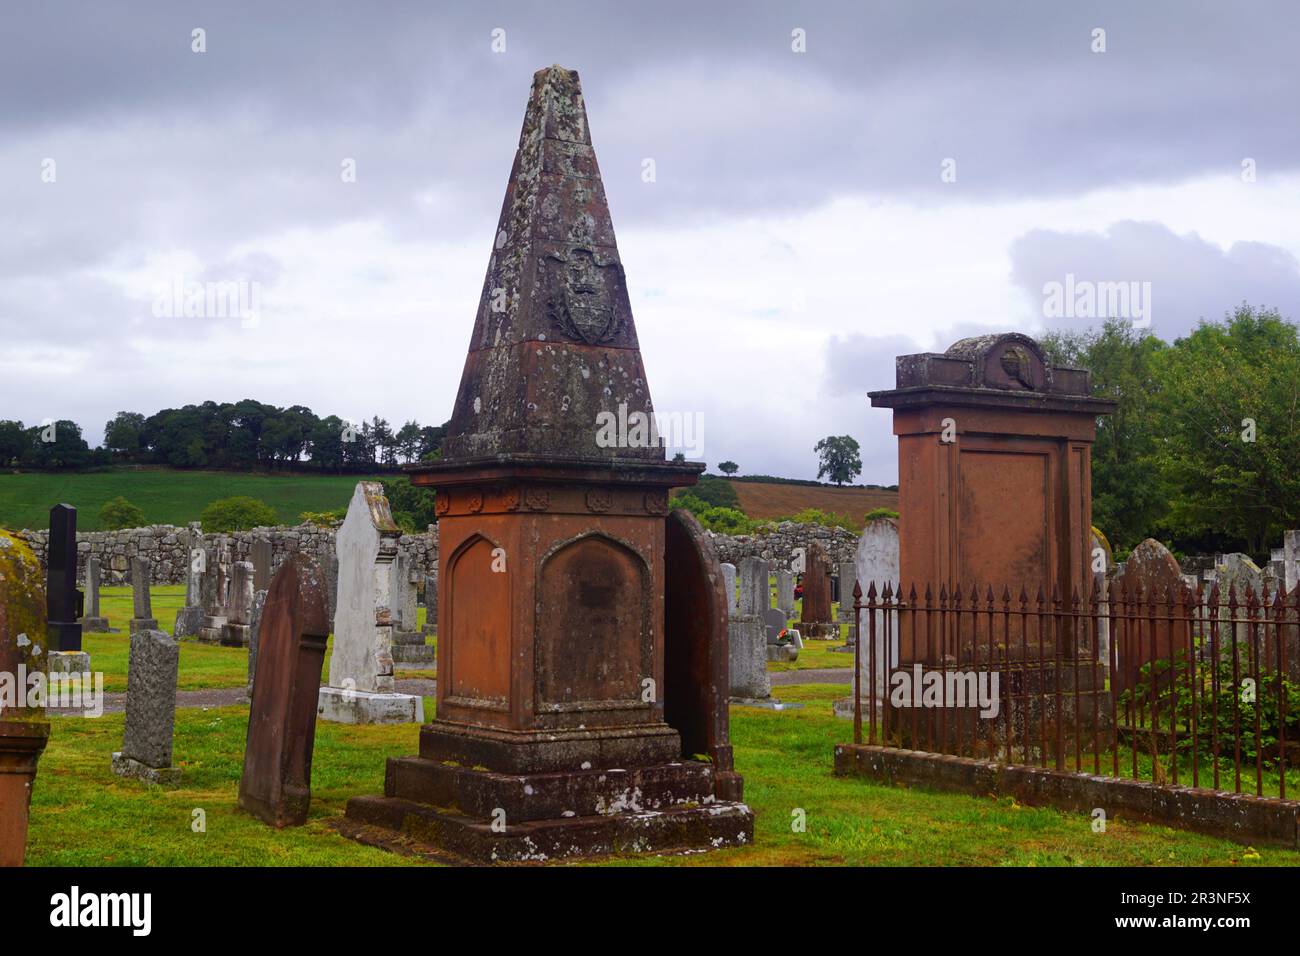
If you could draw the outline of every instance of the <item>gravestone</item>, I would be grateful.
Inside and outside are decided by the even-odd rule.
[[[672,509],[667,516],[665,548],[665,682],[666,686],[665,721],[681,735],[683,753],[708,755],[713,772],[714,795],[717,800],[738,801],[743,800],[743,778],[735,772],[729,736],[729,714],[726,670],[728,666],[727,631],[728,606],[715,546],[694,515],[684,509]]]
[[[173,743],[179,659],[179,645],[176,639],[159,630],[140,629],[131,633],[130,641],[125,726],[122,750],[112,754],[112,771],[120,776],[135,778],[167,787],[179,785],[181,770],[172,766]]]
[[[260,638],[260,626],[267,594],[267,590],[260,590],[255,593],[249,627],[249,633],[247,685],[247,698],[252,701],[256,669],[256,664]]]
[[[781,635],[788,623],[785,613],[781,609],[773,607],[765,610],[761,616],[765,627],[767,644],[766,651],[768,662],[793,662],[797,659],[800,648],[792,639],[788,632],[783,643]]]
[[[1147,538],[1134,549],[1112,584],[1118,615],[1126,609],[1129,616],[1144,618],[1141,628],[1122,629],[1111,637],[1116,643],[1114,654],[1117,672],[1111,676],[1111,692],[1122,692],[1141,680],[1141,668],[1148,663],[1171,660],[1174,651],[1186,649],[1188,622],[1165,618],[1182,613],[1168,605],[1171,596],[1176,605],[1181,604],[1188,590],[1176,559],[1160,542]],[[1152,616],[1153,598],[1156,621],[1144,620]]]
[[[392,654],[394,664],[417,669],[432,667],[435,663],[434,646],[425,643],[426,632],[419,629],[418,618],[417,589],[418,578],[409,555],[400,553],[393,565],[393,587],[396,594]]]
[[[225,572],[217,546],[204,547],[203,569],[201,580],[202,605],[204,613],[202,624],[196,636],[201,641],[208,643],[220,643],[224,626],[226,622],[225,593]]]
[[[221,645],[235,647],[246,647],[249,643],[249,624],[252,614],[254,591],[254,564],[246,561],[238,561],[233,564],[231,572],[226,621],[222,628]]]
[[[327,598],[328,614],[331,627],[333,629],[336,613],[339,576],[339,565],[337,551],[332,548],[327,551],[322,563],[325,570],[327,591]]]
[[[424,581],[424,592],[426,612],[426,620],[423,631],[426,636],[436,636],[438,607],[437,594],[437,577],[433,575],[426,575]]]
[[[340,723],[385,723],[424,722],[422,697],[395,693],[393,673],[393,565],[396,559],[400,531],[393,521],[381,483],[364,481],[357,483],[344,521],[336,533],[335,541],[339,564],[338,591],[328,686],[320,688],[319,710],[321,719]]]
[[[407,468],[412,484],[436,492],[440,621],[436,715],[420,731],[420,756],[389,761],[385,795],[349,800],[347,822],[381,827],[406,846],[416,839],[479,860],[536,860],[586,854],[720,847],[752,841],[752,812],[743,804],[715,799],[712,766],[684,749],[683,736],[665,720],[665,703],[695,688],[673,686],[663,675],[677,671],[666,650],[669,490],[696,484],[702,464],[670,461],[651,431],[651,397],[621,262],[590,137],[577,73],[552,66],[536,73],[457,396],[438,460]],[[514,290],[504,313],[492,306],[501,288]],[[608,434],[622,412],[625,440]]]
[[[806,550],[806,568],[803,578],[802,607],[800,631],[806,638],[830,640],[838,636],[838,627],[832,620],[830,581],[831,562],[819,542],[813,542]]]
[[[186,594],[184,607],[177,609],[172,635],[178,639],[197,636],[204,623],[203,593],[204,575],[207,555],[203,548],[202,534],[197,523],[191,523],[188,532],[188,559],[186,575]]]
[[[129,623],[129,633],[134,634],[141,631],[158,629],[158,620],[152,615],[151,598],[151,567],[148,557],[134,556],[131,560],[131,578],[133,597],[133,616]]]
[[[853,589],[855,581],[855,564],[852,560],[839,563],[837,576],[839,584],[837,598],[839,605],[838,623],[850,623],[854,621],[853,602]],[[851,646],[856,639],[851,626],[848,631],[848,642]]]
[[[862,591],[862,603],[867,602],[870,591],[874,585],[877,603],[882,600],[886,584],[894,593],[900,587],[899,538],[897,519],[881,517],[866,522],[857,546],[852,574]],[[865,707],[870,705],[874,680],[874,698],[879,708],[887,687],[887,674],[899,663],[898,611],[862,610],[860,623],[862,644],[859,660],[861,692]],[[836,716],[848,718],[853,717],[853,700],[851,692],[849,697],[837,700],[833,707]],[[871,640],[873,614],[875,638]],[[874,677],[872,667],[873,643],[874,647]]]
[[[1248,555],[1241,553],[1230,553],[1219,556],[1216,561],[1217,582],[1220,590],[1219,618],[1221,639],[1225,638],[1229,622],[1234,618],[1238,620],[1233,628],[1236,642],[1247,644],[1251,642],[1251,625],[1245,620],[1251,616],[1248,606],[1251,596],[1262,602],[1264,581],[1263,573]],[[1229,605],[1231,595],[1235,595],[1237,607],[1234,611]],[[1263,627],[1258,627],[1259,635],[1263,637]]]
[[[1300,530],[1286,530],[1284,534],[1283,558],[1285,587],[1288,595],[1292,594],[1300,583]]]
[[[1085,602],[1090,611],[1095,608],[1097,614],[1094,639],[1096,645],[1096,657],[1102,664],[1110,665],[1110,627],[1109,610],[1110,578],[1116,571],[1112,552],[1108,540],[1094,529],[1091,537],[1092,547],[1092,562],[1091,566],[1093,591]],[[1094,593],[1097,599],[1096,604],[1091,603]]]
[[[740,614],[759,616],[770,606],[769,569],[767,562],[757,557],[746,557],[741,560],[738,570],[740,588],[738,606]]]
[[[48,639],[46,597],[43,591],[40,562],[25,542],[0,529],[0,674],[12,675],[16,689],[29,687],[28,675],[44,673]],[[25,698],[8,707],[0,701],[0,867],[22,866],[24,859],[32,790],[39,760],[48,740],[50,728],[43,706],[44,701]]]
[[[727,596],[729,611],[735,611],[738,607],[737,588],[737,567],[729,563],[722,563],[720,566],[723,579],[724,590]]]
[[[46,575],[48,670],[53,673],[80,673],[89,671],[89,655],[82,650],[82,631],[79,620],[84,610],[84,596],[76,587],[77,554],[76,533],[76,508],[66,504],[59,504],[51,508],[46,566]]]
[[[272,545],[269,539],[262,537],[258,537],[253,540],[250,546],[250,560],[253,566],[253,592],[267,590],[272,575],[273,565],[273,554]]]
[[[276,828],[305,824],[309,812],[311,771],[319,685],[329,630],[321,565],[303,552],[288,553],[271,580],[260,624],[258,664],[249,718],[243,771],[239,788],[239,806]]]
[[[92,556],[86,559],[85,614],[81,621],[83,632],[106,633],[110,630],[109,623],[106,617],[101,616],[100,602],[101,570],[99,559]]]
[[[793,616],[795,604],[794,591],[794,574],[788,569],[777,569],[776,574],[776,607],[783,611],[787,619]]]

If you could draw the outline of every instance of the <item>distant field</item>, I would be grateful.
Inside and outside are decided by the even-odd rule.
[[[215,499],[244,494],[261,500],[277,510],[282,524],[297,524],[302,511],[325,511],[346,507],[355,484],[362,476],[273,475],[269,474],[157,469],[122,469],[98,473],[75,474],[43,473],[0,474],[0,526],[13,529],[48,527],[48,508],[63,501],[78,508],[78,530],[99,530],[98,513],[104,502],[120,495],[143,510],[148,524],[181,524],[198,520],[204,507]]]
[[[860,529],[865,513],[877,508],[898,509],[898,492],[849,487],[841,488],[788,484],[770,484],[733,481],[731,485],[736,490],[741,508],[749,517],[762,519],[786,517],[808,508],[845,515],[853,520]]]

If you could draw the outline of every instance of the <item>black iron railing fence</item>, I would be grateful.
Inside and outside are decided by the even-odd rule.
[[[1300,762],[1300,586],[1290,594],[1181,587],[1146,593],[1116,587],[1086,596],[1017,592],[942,587],[917,589],[874,583],[854,586],[855,655],[853,741],[997,761],[1243,793],[1243,782],[1258,795],[1284,797],[1299,781],[1286,778]]]

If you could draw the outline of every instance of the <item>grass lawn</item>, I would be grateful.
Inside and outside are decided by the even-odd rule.
[[[120,495],[143,510],[147,523],[181,525],[199,519],[202,509],[216,499],[243,494],[262,500],[277,511],[281,524],[296,525],[302,512],[317,512],[346,508],[360,475],[330,476],[175,470],[160,468],[117,468],[100,472],[0,474],[0,527],[40,529],[48,527],[50,506],[63,501],[78,508],[78,530],[99,531],[98,516],[103,503]]]
[[[119,634],[83,633],[83,647],[91,656],[92,670],[104,673],[104,691],[111,692],[126,692],[129,650],[128,623],[134,612],[131,587],[101,587],[101,614],[109,620],[110,626],[121,629]],[[244,687],[247,681],[248,652],[246,648],[225,647],[183,640],[181,644],[178,684],[178,690],[193,690]],[[151,606],[161,629],[171,634],[174,628],[175,613],[184,603],[185,588],[181,585],[161,585],[151,587]],[[399,665],[394,672],[398,679],[409,677],[431,678],[437,675],[434,670],[404,670]],[[328,675],[332,637],[324,665],[324,673]],[[419,608],[419,624],[423,627],[426,609]]]
[[[1104,835],[1092,832],[1090,816],[1022,807],[1011,801],[897,788],[831,775],[832,746],[848,738],[848,724],[830,716],[831,701],[848,693],[847,685],[801,685],[782,688],[782,697],[807,703],[803,710],[779,712],[733,707],[731,725],[738,769],[745,775],[746,799],[757,812],[757,838],[754,846],[704,854],[595,861],[603,865],[1064,865],[1300,865],[1300,853],[1267,847],[1255,852],[1233,842],[1112,818]],[[332,865],[411,865],[409,860],[347,841],[329,827],[351,795],[381,792],[385,758],[417,751],[415,727],[317,724],[311,818],[306,826],[276,832],[235,809],[247,717],[245,707],[187,710],[178,712],[175,753],[185,775],[182,789],[166,792],[112,775],[108,755],[121,744],[122,715],[108,715],[96,720],[58,717],[34,789],[28,860],[30,865]],[[206,813],[206,833],[191,831],[193,810]],[[806,813],[806,832],[792,830],[795,809]]]

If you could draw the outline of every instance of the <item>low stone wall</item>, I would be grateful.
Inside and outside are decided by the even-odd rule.
[[[1251,843],[1266,843],[1294,848],[1300,846],[1300,802],[1244,793],[1232,793],[1021,765],[1005,765],[977,759],[870,745],[836,744],[833,769],[836,776],[860,776],[894,786],[903,785],[997,797],[1011,796],[1026,806],[1051,806],[1090,815],[1099,806],[1110,819],[1138,819]]]
[[[149,557],[154,584],[183,584],[188,565],[190,528],[169,525],[152,526],[114,531],[78,532],[78,580],[84,580],[86,559],[93,555],[99,559],[105,585],[128,585],[130,560],[136,554]],[[776,567],[789,567],[796,548],[806,548],[816,540],[828,551],[834,564],[854,560],[859,536],[845,529],[785,522],[759,534],[735,536],[711,533],[721,561],[736,564],[744,557],[760,557]],[[334,530],[305,523],[291,527],[264,527],[242,532],[204,535],[205,546],[230,549],[234,560],[248,560],[253,539],[269,539],[276,566],[285,554],[299,550],[322,557],[334,550]],[[438,561],[437,525],[422,534],[401,536],[399,551],[410,556],[419,574],[436,574]],[[44,567],[48,544],[48,530],[22,530],[16,535],[28,542]]]
[[[129,585],[130,559],[137,555],[149,557],[153,584],[185,584],[189,558],[190,528],[167,525],[114,531],[78,533],[78,579],[84,581],[87,557],[99,558],[105,585]],[[264,527],[242,532],[203,535],[205,546],[229,550],[234,560],[249,560],[252,542],[260,537],[270,540],[275,567],[287,553],[300,550],[323,558],[334,550],[334,530],[306,524],[292,527]],[[437,566],[437,527],[431,527],[429,533],[401,536],[398,550],[411,557],[414,567],[422,574],[435,574]],[[44,567],[48,548],[48,531],[23,530],[16,534],[28,543]]]
[[[743,557],[757,557],[767,561],[771,566],[789,568],[796,549],[807,547],[816,540],[829,554],[833,568],[840,562],[853,562],[860,537],[851,531],[837,527],[832,529],[820,525],[783,522],[768,531],[751,535],[734,536],[710,533],[718,552],[720,561],[737,565]]]

